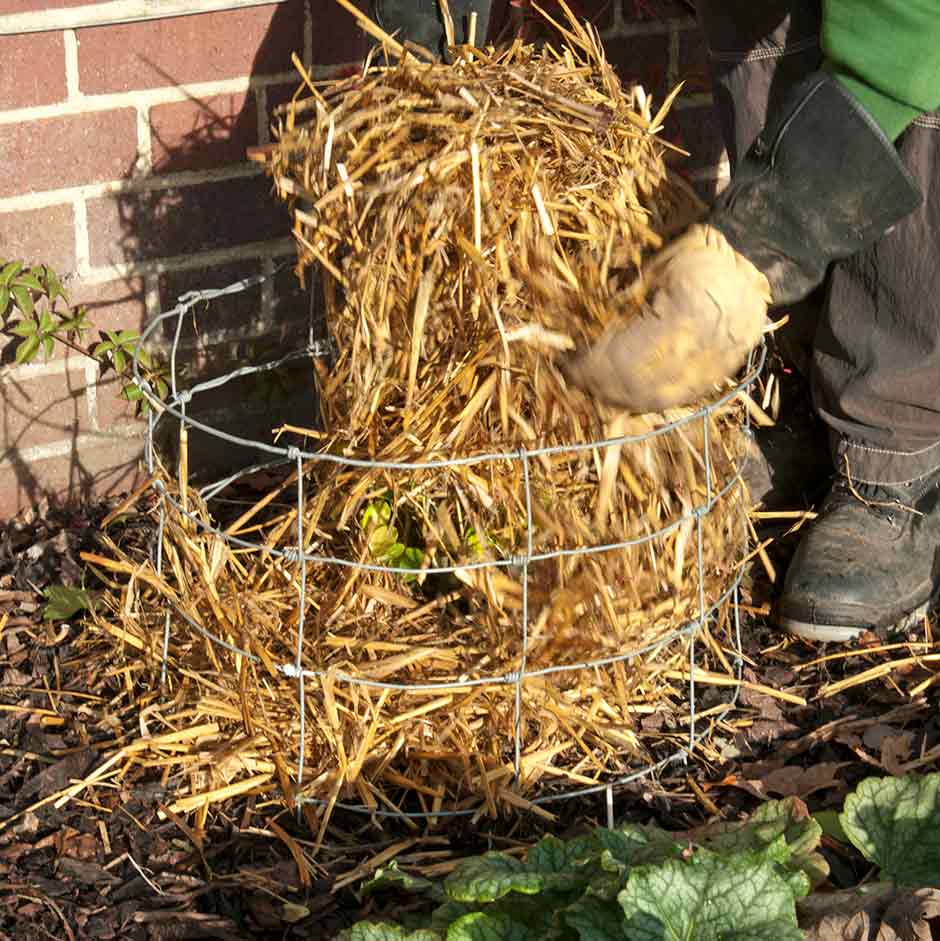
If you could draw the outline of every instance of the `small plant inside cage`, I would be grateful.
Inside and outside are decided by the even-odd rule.
[[[285,470],[260,498],[223,513],[216,498],[245,478],[242,472],[201,490],[190,486],[186,469],[154,462],[160,519],[158,551],[143,567],[115,558],[113,569],[132,573],[101,625],[138,658],[160,697],[160,734],[141,743],[138,760],[162,760],[179,795],[170,809],[186,813],[243,790],[278,790],[289,806],[354,807],[375,814],[496,814],[645,774],[693,748],[703,730],[703,695],[712,721],[730,698],[740,654],[733,603],[747,549],[747,501],[739,476],[749,420],[740,398],[757,373],[756,363],[688,407],[638,416],[606,407],[567,384],[558,357],[622,319],[644,315],[644,261],[699,214],[702,205],[664,159],[670,145],[659,135],[671,98],[655,106],[638,87],[623,87],[606,61],[596,32],[572,19],[557,26],[559,46],[459,47],[448,64],[422,60],[389,37],[360,75],[324,84],[304,79],[292,101],[279,109],[274,143],[258,153],[278,195],[290,205],[302,279],[317,271],[326,331],[310,360],[320,408],[306,425],[273,421],[269,440],[248,442]],[[175,392],[156,421],[189,422]],[[186,316],[186,302],[150,324]]]

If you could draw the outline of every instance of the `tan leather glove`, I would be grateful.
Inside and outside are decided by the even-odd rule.
[[[567,381],[610,405],[641,413],[688,404],[712,390],[716,384],[737,372],[761,338],[771,297],[770,285],[762,273],[732,248],[720,232],[706,225],[695,225],[653,259],[644,274],[648,288],[648,300],[641,315],[609,329],[589,349],[576,351],[560,364]]]

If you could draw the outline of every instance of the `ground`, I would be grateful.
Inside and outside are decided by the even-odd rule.
[[[315,863],[302,880],[286,842],[274,834],[253,798],[230,801],[209,819],[201,835],[180,817],[158,818],[167,797],[158,771],[127,778],[120,788],[97,786],[69,792],[138,721],[125,676],[95,674],[83,657],[81,622],[43,622],[43,590],[52,585],[82,583],[79,551],[97,548],[97,526],[110,507],[104,505],[66,512],[43,506],[0,531],[0,848],[0,939],[221,939],[330,938],[344,926],[375,911],[376,901],[359,902],[354,890],[378,860],[395,857],[404,868],[442,873],[466,855],[531,843],[544,825],[531,817],[443,826],[426,833],[386,825],[382,831],[358,815],[336,815]],[[803,706],[760,691],[743,690],[739,710],[713,736],[713,747],[697,761],[617,794],[615,816],[684,832],[713,819],[737,819],[768,797],[799,796],[814,810],[834,807],[863,776],[934,770],[940,753],[940,715],[931,662],[913,658],[938,652],[928,623],[917,640],[930,645],[890,647],[874,636],[851,648],[814,648],[778,635],[766,615],[773,596],[766,565],[757,559],[746,583],[746,680],[807,701]],[[607,820],[603,801],[565,802],[554,831],[561,834]],[[863,861],[831,841],[825,847],[835,888],[855,885],[867,871]],[[779,572],[796,543],[792,519],[765,520],[761,538],[771,538],[769,564]],[[284,811],[275,819],[302,852],[312,846],[311,833]],[[122,543],[143,542],[149,524],[145,516],[130,515],[121,527]],[[102,721],[104,701],[113,720]]]

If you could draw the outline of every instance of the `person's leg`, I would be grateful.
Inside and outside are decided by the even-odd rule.
[[[821,0],[769,0],[759,3],[748,0],[701,0],[697,5],[699,22],[706,40],[715,100],[732,171],[764,125],[767,114],[791,87],[819,66],[821,59],[820,42]]]
[[[940,184],[940,112],[920,117],[898,141],[899,153],[926,196],[923,204],[870,250],[833,267],[827,309],[816,341],[814,389],[819,412],[838,435],[837,453],[843,471],[854,479],[877,483],[904,483],[940,468]]]
[[[820,639],[848,640],[862,628],[886,629],[904,622],[940,588],[940,260],[940,113],[919,118],[898,141],[898,150],[925,195],[924,203],[869,250],[832,267],[828,300],[815,345],[813,386],[817,409],[831,430],[836,461],[841,477],[791,563],[781,603],[781,623],[793,632]]]
[[[820,46],[821,0],[774,0],[757,4],[750,0],[702,0],[697,4],[699,20],[706,42],[715,102],[732,171],[764,125],[768,113],[791,87],[818,67],[822,57]],[[825,427],[812,415],[808,394],[798,375],[810,375],[808,366],[822,302],[820,291],[807,300],[787,308],[790,323],[775,335],[774,341],[784,360],[798,371],[789,378],[782,377],[785,385],[783,409],[776,428],[758,429],[744,475],[753,500],[769,507],[794,508],[825,492],[832,470]]]
[[[371,0],[370,16],[387,32],[396,34],[400,41],[407,40],[417,44],[440,56],[445,52],[445,33],[438,0]],[[476,45],[483,45],[488,33],[493,0],[450,0],[449,7],[454,26],[455,42],[460,44],[468,41],[471,13],[477,13],[475,39]]]

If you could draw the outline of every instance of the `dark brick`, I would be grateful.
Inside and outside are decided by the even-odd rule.
[[[75,238],[72,205],[57,205],[42,209],[0,213],[0,257],[21,259],[30,264],[45,263],[51,265],[63,276],[75,268]]]
[[[276,108],[290,102],[298,87],[298,84],[281,84],[279,85],[269,86],[265,89],[266,105],[267,125],[269,129],[273,128],[277,126],[278,120],[274,113]]]
[[[253,75],[275,74],[292,70],[291,53],[303,54],[304,0],[289,0],[280,4],[170,18],[145,22],[88,28],[79,31],[79,69],[81,90],[88,94],[115,92]]]
[[[623,37],[609,40],[606,46],[606,52],[609,60],[626,86],[640,84],[648,95],[653,95],[653,111],[668,93],[669,39],[667,34]]]
[[[88,215],[92,265],[98,265],[180,255],[288,236],[290,229],[289,217],[285,208],[274,199],[267,178],[258,176],[213,183],[126,193],[89,200]]]
[[[710,92],[712,86],[706,44],[702,33],[696,29],[680,31],[679,38],[678,77],[684,84],[683,90],[684,94]]]
[[[225,295],[197,305],[185,316],[180,341],[200,376],[212,372],[212,353],[207,344],[215,334],[226,333],[235,338],[247,332],[259,332],[250,325],[261,316],[261,285],[236,293]],[[188,292],[227,287],[237,281],[260,273],[260,264],[256,259],[231,264],[185,271],[164,272],[159,279],[162,310],[168,311],[177,303],[180,296]],[[166,319],[154,337],[157,342],[168,347],[176,330],[176,318]]]
[[[690,156],[682,162],[683,169],[692,171],[717,165],[725,156],[718,117],[713,107],[708,106],[675,108],[667,118],[664,136],[689,152]]]
[[[693,11],[690,5],[679,0],[622,0],[623,17],[629,22],[646,21],[686,18],[693,16]]]
[[[67,93],[63,40],[61,33],[40,33],[34,34],[0,36],[0,109],[10,109],[51,104],[63,100]]]
[[[229,164],[244,162],[246,148],[257,142],[257,107],[254,94],[240,93],[154,106],[150,111],[154,171],[158,173],[209,169]]]
[[[320,66],[328,66],[362,61],[367,53],[371,40],[359,27],[354,18],[336,3],[318,3],[314,0],[313,8],[313,64]],[[357,0],[357,6],[363,10],[368,11],[368,0]]]
[[[132,108],[52,118],[0,126],[0,150],[8,167],[18,167],[19,171],[0,174],[0,197],[118,179],[128,176],[134,166],[137,156],[136,114]]]

